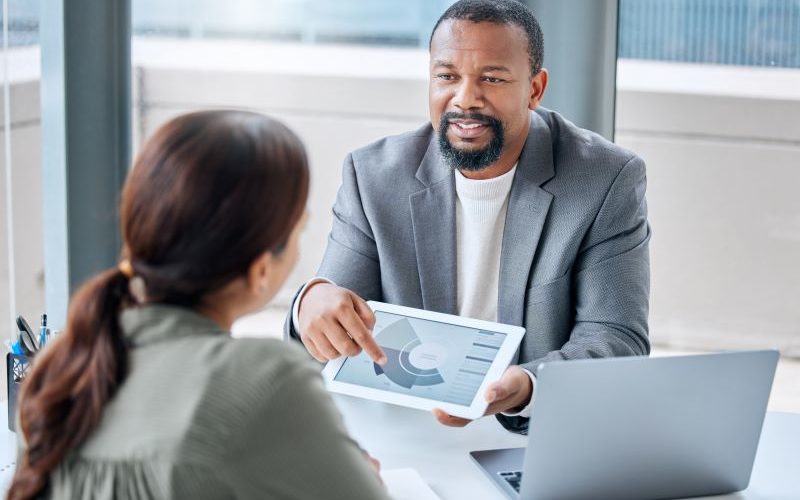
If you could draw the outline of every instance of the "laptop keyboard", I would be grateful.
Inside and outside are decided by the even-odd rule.
[[[520,491],[522,473],[521,471],[510,471],[506,472],[498,472],[501,478],[503,478],[518,494]]]

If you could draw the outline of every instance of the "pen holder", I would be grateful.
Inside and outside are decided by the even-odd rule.
[[[6,357],[6,364],[8,407],[8,427],[12,432],[16,432],[16,419],[18,394],[23,380],[31,365],[31,358],[24,356],[11,353],[8,353]]]

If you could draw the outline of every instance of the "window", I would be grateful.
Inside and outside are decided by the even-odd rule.
[[[134,34],[138,36],[164,36],[207,39],[228,38],[309,43],[347,43],[396,46],[427,46],[430,29],[440,13],[456,0],[447,0],[231,0],[224,2],[212,0],[174,0],[166,2],[157,0],[132,0]]]
[[[800,1],[791,0],[621,0],[619,14],[619,57],[624,58],[699,63],[800,68]]]

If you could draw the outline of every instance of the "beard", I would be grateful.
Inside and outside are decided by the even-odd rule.
[[[454,112],[447,112],[442,115],[438,133],[438,141],[441,153],[445,162],[450,168],[469,171],[482,171],[499,159],[504,147],[504,130],[503,125],[498,119],[478,113],[463,114]],[[465,119],[476,120],[490,127],[492,132],[492,137],[488,145],[482,148],[465,150],[457,148],[452,144],[447,136],[449,121],[455,119]]]

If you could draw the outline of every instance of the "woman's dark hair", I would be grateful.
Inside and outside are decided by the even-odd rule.
[[[128,176],[122,193],[121,222],[124,246],[123,253],[131,267],[105,271],[84,284],[72,298],[64,332],[55,343],[37,357],[23,385],[19,402],[20,426],[26,445],[8,494],[8,499],[34,499],[46,491],[51,472],[69,453],[79,447],[99,424],[104,408],[127,375],[128,349],[117,319],[121,310],[136,303],[130,289],[129,272],[145,282],[147,302],[197,307],[205,295],[246,274],[253,261],[266,251],[280,253],[305,209],[310,174],[302,142],[283,124],[259,114],[241,111],[208,111],[179,116],[161,127],[144,146]]]
[[[543,62],[544,42],[541,28],[537,20],[529,8],[518,0],[460,0],[449,7],[437,21],[433,28],[429,42],[429,47],[435,33],[440,24],[447,20],[466,20],[474,23],[485,22],[508,25],[515,25],[522,29],[528,40],[528,51],[531,69],[531,76],[537,75],[541,69]]]

